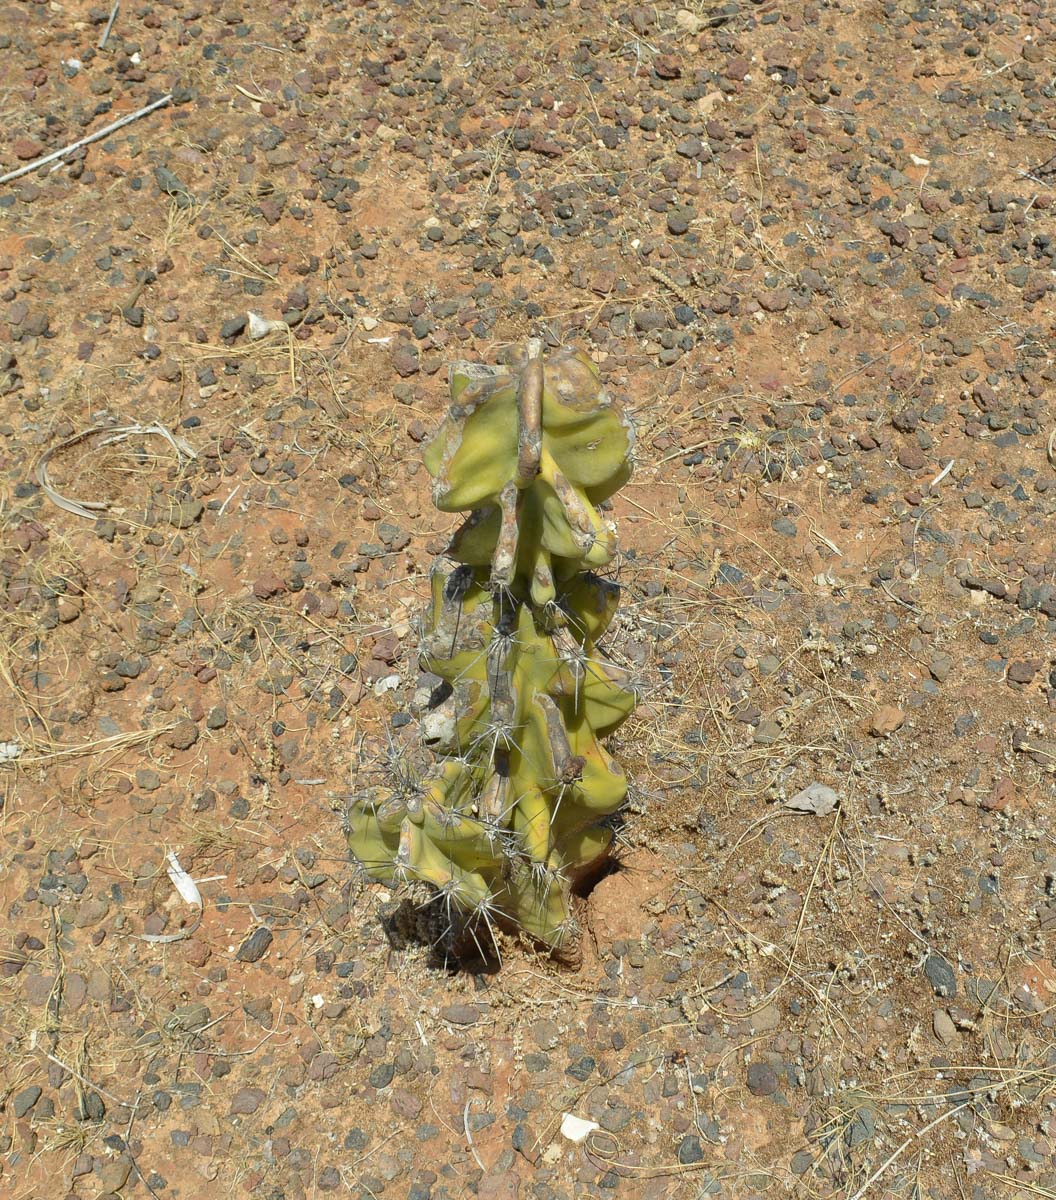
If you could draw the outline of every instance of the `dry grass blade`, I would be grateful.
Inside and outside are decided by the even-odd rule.
[[[117,734],[90,741],[67,745],[51,743],[49,749],[37,753],[25,754],[16,762],[22,767],[39,766],[88,755],[113,751],[119,752],[126,749],[146,744],[176,727],[177,721],[148,729]]]

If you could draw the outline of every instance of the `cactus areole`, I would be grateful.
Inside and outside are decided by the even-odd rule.
[[[450,371],[451,407],[425,457],[439,510],[469,513],[447,550],[457,568],[434,572],[422,647],[422,665],[450,685],[450,695],[423,722],[424,741],[441,759],[431,778],[353,800],[349,816],[350,848],[370,878],[393,884],[429,885],[448,921],[446,933],[512,926],[553,951],[575,954],[578,938],[570,907],[571,890],[606,860],[613,839],[612,818],[625,800],[626,778],[601,741],[629,716],[636,701],[627,673],[605,659],[598,646],[617,609],[620,589],[591,570],[605,567],[616,553],[614,528],[597,510],[629,477],[633,429],[612,407],[593,363],[584,353],[565,347],[544,360],[540,341],[532,339],[513,366],[498,368],[458,363]]]

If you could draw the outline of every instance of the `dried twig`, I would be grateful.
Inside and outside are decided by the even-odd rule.
[[[169,103],[173,96],[169,93],[142,108],[127,114],[108,125],[58,150],[52,152],[0,177],[0,185],[30,173],[51,162],[60,159],[82,147],[100,140],[119,129]]]
[[[115,0],[104,30],[97,44],[98,49],[104,49],[119,11],[120,5],[120,0]]]
[[[45,1057],[51,1062],[55,1064],[85,1086],[105,1097],[120,1106],[134,1111],[138,1103],[138,1098],[135,1104],[124,1101],[112,1093],[92,1082],[69,1065],[51,1053],[45,1053]]]

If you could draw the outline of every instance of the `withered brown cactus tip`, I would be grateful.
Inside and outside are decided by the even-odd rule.
[[[563,347],[544,359],[541,341],[533,338],[510,366],[496,367],[457,363],[450,370],[451,408],[425,454],[437,508],[469,513],[447,550],[459,567],[432,575],[432,599],[423,625],[422,664],[448,684],[451,695],[423,721],[424,740],[442,759],[430,778],[359,796],[350,805],[348,838],[352,852],[370,878],[420,893],[424,884],[442,913],[441,932],[452,942],[501,925],[520,929],[551,950],[574,955],[578,937],[570,908],[571,889],[607,858],[613,837],[611,820],[626,796],[626,777],[601,742],[635,707],[636,692],[626,672],[606,659],[597,646],[617,611],[619,588],[591,571],[609,564],[615,552],[615,531],[597,508],[630,477],[633,431],[610,403],[593,362],[581,351]]]

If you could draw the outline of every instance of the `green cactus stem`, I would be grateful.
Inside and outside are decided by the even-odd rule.
[[[503,369],[456,363],[451,370],[451,409],[424,455],[439,510],[468,513],[447,551],[458,567],[434,573],[422,641],[422,665],[450,685],[450,697],[423,722],[426,744],[442,758],[435,773],[417,787],[356,798],[349,813],[349,847],[370,878],[396,885],[428,885],[459,923],[516,927],[555,952],[572,950],[571,889],[608,856],[612,841],[611,818],[625,801],[626,777],[602,742],[635,708],[635,691],[625,671],[605,659],[599,645],[616,612],[620,589],[595,573],[615,555],[615,531],[598,509],[631,475],[632,428],[613,408],[587,355],[564,347],[544,362],[539,341],[532,339],[517,362]]]

